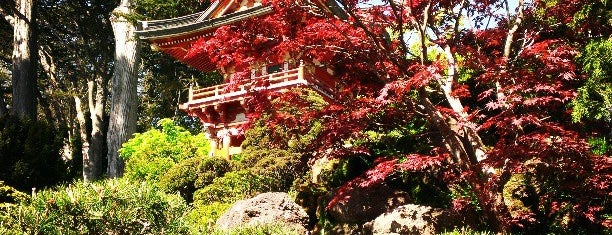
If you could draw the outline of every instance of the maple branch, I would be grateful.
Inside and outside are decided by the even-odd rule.
[[[418,21],[416,22],[417,26],[418,26],[420,39],[422,55],[421,53],[421,64],[425,64],[427,57],[428,52],[427,51],[427,47],[425,39],[427,36],[427,32],[426,32],[428,25],[429,15],[430,13],[431,1],[428,1],[423,11],[423,23],[421,26]]]
[[[394,1],[389,1],[390,6],[393,11],[394,16],[400,21],[397,25],[398,30],[400,37],[399,35],[400,42],[401,40],[400,46],[404,52],[410,53],[403,36],[405,33],[403,25],[404,25],[404,20],[402,12],[403,12],[403,9],[396,9],[398,8]]]
[[[12,28],[15,23],[15,20],[13,15],[11,14],[6,10],[0,6],[0,16],[2,16],[5,20],[6,21],[11,25]]]
[[[524,17],[524,0],[519,0],[518,5],[518,15],[511,29],[509,29],[504,48],[504,56],[507,60],[510,57],[511,49],[515,34],[519,27]],[[508,20],[508,24],[510,25],[510,16],[508,2],[507,0],[504,2],[506,3],[506,7]]]
[[[387,52],[389,51],[385,47],[383,42],[378,38],[378,36],[368,29],[364,22],[355,14],[354,9],[348,9],[350,8],[342,3],[343,10],[349,14],[353,19],[352,23],[354,23],[357,27],[362,29],[366,34],[370,40],[372,40],[374,44],[379,50]],[[368,67],[372,68],[372,71],[376,71],[376,77],[382,81],[387,81],[386,77],[379,74],[379,70],[375,68],[374,63],[368,63]],[[404,69],[405,67],[401,65],[398,61],[394,60],[390,55],[393,53],[384,53],[385,56],[400,68]],[[349,39],[347,35],[334,24],[332,24],[343,36],[348,39],[348,41],[352,43],[352,40]]]
[[[502,70],[507,70],[509,65],[512,43],[513,43],[515,34],[519,27],[524,17],[524,0],[519,0],[518,11],[518,15],[514,23],[508,31],[505,42],[503,56],[506,60],[505,64],[502,65]],[[496,90],[496,96],[499,101],[504,101],[505,95],[502,90],[500,82],[496,80],[495,84]],[[508,25],[511,25],[511,19],[509,5],[507,0],[505,0],[505,6],[507,15]]]

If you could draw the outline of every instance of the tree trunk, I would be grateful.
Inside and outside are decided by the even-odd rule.
[[[98,75],[95,81],[88,82],[88,95],[90,115],[91,123],[92,127],[90,139],[89,157],[92,165],[90,178],[94,180],[99,178],[104,174],[103,163],[103,159],[105,152],[105,138],[102,126],[104,122],[104,108],[106,104],[106,95],[107,91],[105,83],[105,80],[102,75]]]
[[[0,118],[4,117],[8,112],[5,100],[4,101],[4,96],[1,91],[1,87],[0,90]]]
[[[94,167],[90,158],[89,153],[89,143],[87,133],[86,122],[84,113],[82,109],[81,100],[78,96],[74,96],[75,107],[76,109],[79,134],[82,144],[81,149],[83,165],[83,179],[86,183],[93,180],[92,168]]]
[[[127,0],[122,0],[120,4],[113,12],[110,18],[115,38],[115,66],[112,79],[111,94],[111,104],[109,126],[107,135],[108,153],[108,162],[107,173],[109,178],[120,177],[123,173],[123,163],[118,155],[118,151],[124,142],[128,140],[136,130],[137,96],[137,72],[139,60],[139,42],[135,35],[135,27],[124,16],[132,13],[133,1]]]
[[[77,120],[79,124],[79,132],[82,144],[81,148],[83,159],[83,181],[93,181],[100,178],[104,174],[103,167],[104,145],[104,136],[102,128],[102,125],[104,121],[104,106],[106,102],[104,84],[102,84],[104,80],[100,75],[95,81],[88,81],[88,106],[90,111],[91,129],[90,135],[88,136],[85,116],[81,104],[81,99],[77,96],[74,97],[77,116]]]
[[[13,89],[12,104],[12,114],[19,117],[32,119],[36,119],[36,98],[35,94],[36,90],[36,52],[36,46],[34,33],[36,28],[34,24],[35,20],[33,12],[34,8],[34,0],[16,0],[16,12],[14,18],[14,39],[13,43],[14,47],[12,61],[13,59],[12,83]]]

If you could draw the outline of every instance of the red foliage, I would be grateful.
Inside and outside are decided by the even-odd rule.
[[[343,83],[342,98],[321,109],[313,109],[295,93],[254,95],[252,120],[265,113],[271,116],[268,125],[295,128],[309,125],[314,119],[323,122],[324,126],[318,138],[304,151],[311,151],[313,156],[347,157],[358,154],[373,155],[367,147],[346,145],[349,140],[363,139],[367,130],[383,131],[401,127],[414,117],[426,120],[432,137],[423,138],[423,143],[435,143],[432,152],[403,153],[402,158],[370,156],[378,159],[372,168],[340,187],[328,207],[346,198],[352,188],[365,188],[381,183],[395,171],[426,171],[448,163],[448,183],[454,185],[469,185],[485,215],[494,228],[502,230],[511,226],[536,226],[538,220],[550,219],[558,215],[562,205],[573,205],[574,216],[607,227],[612,223],[601,218],[609,205],[612,177],[609,156],[592,156],[582,133],[571,123],[567,105],[576,95],[576,89],[582,77],[575,62],[579,47],[583,45],[567,32],[562,34],[533,12],[543,12],[545,17],[553,17],[563,23],[568,23],[586,1],[573,0],[545,8],[542,0],[525,7],[523,21],[513,37],[509,56],[504,56],[505,45],[517,14],[500,14],[498,10],[504,10],[503,1],[479,1],[467,2],[439,0],[428,1],[414,0],[399,4],[395,1],[383,1],[384,5],[360,10],[362,1],[340,1],[350,16],[345,21],[306,1],[267,0],[275,9],[273,14],[218,28],[212,37],[199,40],[187,56],[206,56],[220,68],[234,67],[236,71],[243,71],[254,63],[279,62],[288,55],[296,59],[314,59],[336,70],[336,77]],[[525,213],[512,218],[498,198],[509,174],[527,171],[537,179],[550,184],[550,188],[537,194],[539,206],[545,210]],[[287,103],[304,110],[297,116],[283,112],[281,106]],[[410,35],[418,35],[423,25],[429,26],[422,33],[430,39],[421,44],[419,40],[409,39]],[[452,203],[455,208],[465,208],[472,199],[459,197]],[[420,50],[412,50],[414,45],[437,55],[432,58],[420,58]],[[474,28],[463,29],[458,22],[472,16]],[[278,97],[281,102],[269,102],[268,96]],[[245,77],[247,73],[238,73],[235,79]],[[460,77],[468,77],[466,81],[459,81]],[[441,53],[445,48],[452,53]],[[477,162],[476,157],[486,158]]]

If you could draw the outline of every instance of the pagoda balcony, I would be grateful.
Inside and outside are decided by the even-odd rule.
[[[295,68],[253,77],[238,84],[231,87],[226,83],[214,86],[198,89],[189,88],[189,101],[180,106],[182,109],[195,116],[200,112],[204,112],[210,107],[217,109],[218,106],[223,104],[239,102],[243,105],[245,98],[249,97],[251,92],[264,91],[275,92],[284,91],[296,87],[308,87],[314,90],[327,99],[334,100],[337,83],[326,70],[325,68],[301,64]],[[213,122],[213,120],[208,119],[205,123]]]

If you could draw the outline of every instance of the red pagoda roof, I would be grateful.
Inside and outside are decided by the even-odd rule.
[[[211,36],[218,27],[234,23],[250,18],[268,14],[272,12],[272,6],[255,6],[244,10],[227,13],[234,8],[239,7],[231,0],[227,1],[213,1],[207,10],[193,14],[176,18],[162,20],[144,21],[139,21],[136,33],[141,39],[145,39],[150,41],[154,47],[191,66],[203,71],[212,71],[216,69],[214,65],[210,62],[208,58],[186,58],[185,56],[196,40],[203,37]]]
[[[209,59],[200,57],[190,58],[185,57],[187,53],[192,46],[198,39],[211,36],[217,28],[251,18],[269,14],[273,12],[272,6],[263,6],[250,1],[244,5],[235,0],[218,0],[216,1],[211,1],[211,5],[204,11],[180,17],[160,20],[142,21],[138,22],[136,34],[142,39],[149,40],[155,48],[193,67],[202,71],[212,71],[216,69]],[[338,6],[335,0],[316,0],[315,3],[322,6],[331,13],[339,17],[346,17],[346,15]]]

